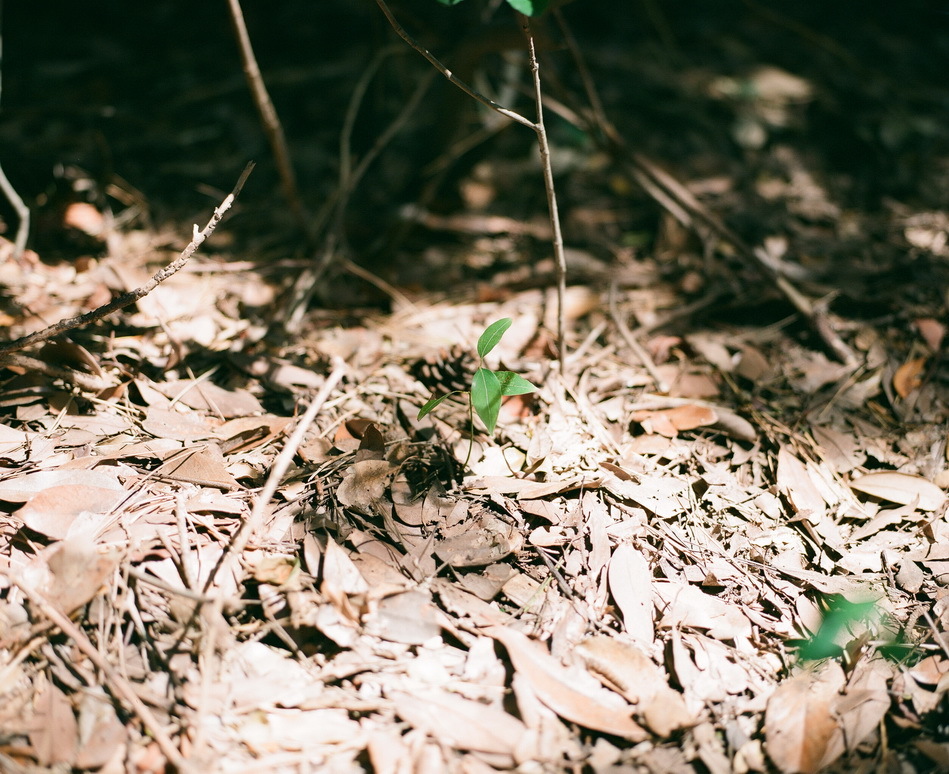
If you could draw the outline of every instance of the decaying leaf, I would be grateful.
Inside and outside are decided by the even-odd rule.
[[[936,485],[922,477],[893,471],[881,471],[864,475],[851,482],[850,486],[857,491],[880,499],[905,505],[916,502],[919,509],[933,511],[940,507],[946,499],[945,493]]]

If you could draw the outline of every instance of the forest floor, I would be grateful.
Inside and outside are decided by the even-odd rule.
[[[372,4],[296,4],[248,17],[264,74],[285,124],[306,210],[338,203],[307,239],[295,231],[221,9],[198,8],[186,25],[163,4],[103,23],[84,7],[64,3],[55,34],[44,38],[38,10],[7,9],[1,142],[4,169],[35,213],[29,251],[15,260],[12,241],[0,242],[0,316],[12,340],[134,290],[175,259],[253,157],[260,163],[225,220],[185,267],[127,309],[0,362],[0,771],[453,772],[919,772],[949,769],[949,378],[944,354],[949,255],[948,21],[923,2],[899,11],[874,4],[864,20],[837,18],[820,3],[802,3],[792,19],[754,2],[638,6],[618,21],[590,0],[589,17],[571,19],[606,112],[633,149],[606,146],[564,119],[583,112],[581,72],[554,23],[541,65],[552,98],[548,116],[567,249],[566,362],[557,362],[558,307],[541,169],[531,133],[458,103],[439,82],[406,112],[428,66],[393,36]],[[491,437],[461,399],[416,418],[429,396],[470,386],[481,331],[503,317],[513,323],[486,362],[529,378],[537,392],[507,398]],[[529,73],[520,52],[488,52],[470,71],[480,88],[528,113]],[[448,62],[465,50],[450,26],[456,9],[405,2],[403,22]],[[358,185],[337,199],[341,170],[353,169],[402,110],[404,120]],[[320,267],[305,314],[290,320],[293,282]],[[811,320],[790,302],[795,291],[814,306]],[[17,219],[2,209],[11,241]]]

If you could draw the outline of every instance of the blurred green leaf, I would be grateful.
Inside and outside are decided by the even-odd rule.
[[[539,15],[545,11],[549,5],[550,0],[507,0],[508,4],[517,11],[528,16],[535,16]]]

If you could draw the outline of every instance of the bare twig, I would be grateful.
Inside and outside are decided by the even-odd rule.
[[[105,317],[131,304],[152,292],[157,286],[180,270],[213,232],[224,215],[230,208],[243,187],[254,166],[252,161],[245,167],[232,191],[215,210],[207,225],[200,232],[195,224],[193,238],[176,260],[155,274],[145,285],[123,294],[112,301],[84,314],[63,320],[42,330],[14,340],[0,344],[0,356],[20,350],[34,343],[47,340],[71,330],[82,327]]]
[[[405,31],[395,18],[385,0],[376,0],[376,2],[397,34],[424,57],[445,77],[457,87],[482,104],[511,119],[523,125],[536,131],[536,124],[518,113],[502,106],[485,96],[457,77],[440,61]]]
[[[626,343],[633,351],[652,379],[658,391],[664,393],[668,392],[669,387],[658,371],[652,358],[642,345],[629,329],[619,312],[616,300],[616,283],[612,282],[609,293],[609,305],[610,315],[618,331]]]
[[[558,356],[561,374],[565,374],[566,362],[565,325],[566,263],[548,140],[543,117],[543,102],[539,66],[536,54],[535,41],[528,16],[520,15],[523,30],[527,40],[530,67],[534,88],[534,97],[538,119],[534,125],[542,164],[549,215],[553,237],[552,241],[557,271],[557,328]]]
[[[241,525],[228,546],[227,551],[208,578],[201,593],[207,594],[219,570],[228,565],[236,571],[236,564],[251,538],[262,524],[271,500],[290,465],[307,431],[332,391],[344,375],[347,366],[341,361],[337,361],[318,393],[298,422],[295,429],[271,468],[266,484],[257,496],[252,513]],[[224,601],[219,598],[218,604]]]
[[[97,668],[113,693],[127,702],[170,763],[179,771],[184,771],[188,763],[166,732],[163,726],[134,690],[129,682],[115,671],[98,650],[80,629],[59,609],[42,594],[19,577],[11,574],[7,576],[12,584],[17,586],[36,608],[68,637],[74,641],[77,647]]]
[[[397,34],[428,61],[453,84],[478,102],[534,131],[537,137],[544,174],[545,188],[553,234],[553,244],[557,268],[558,281],[557,288],[558,310],[557,319],[558,357],[562,374],[566,363],[564,320],[564,302],[566,278],[566,266],[548,141],[543,120],[543,103],[539,70],[534,37],[527,16],[520,15],[522,28],[526,36],[537,116],[536,122],[491,100],[457,77],[439,60],[407,33],[394,17],[385,0],[375,0]]]
[[[301,231],[310,239],[314,236],[309,220],[298,189],[283,128],[262,77],[247,30],[239,0],[228,0],[233,29],[237,39],[245,75],[252,97],[260,115],[271,149],[280,179],[284,195]]]
[[[113,383],[94,375],[55,366],[37,358],[15,352],[0,356],[0,366],[6,367],[21,368],[28,372],[39,373],[54,379],[60,379],[85,391],[99,393],[111,387]]]

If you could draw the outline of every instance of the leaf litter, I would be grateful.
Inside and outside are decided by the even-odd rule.
[[[573,383],[549,372],[551,297],[518,266],[494,265],[477,304],[416,290],[391,311],[316,312],[298,341],[279,347],[267,341],[264,321],[239,309],[270,304],[271,285],[256,264],[232,273],[215,255],[145,297],[111,329],[99,327],[35,355],[46,366],[75,368],[85,381],[14,364],[0,372],[0,768],[158,772],[188,759],[206,770],[239,771],[643,771],[848,771],[949,766],[944,720],[949,689],[946,386],[938,371],[944,331],[936,313],[901,286],[907,313],[844,325],[859,362],[838,364],[782,321],[768,327],[714,319],[667,327],[691,293],[715,294],[705,257],[695,254],[683,229],[663,214],[653,254],[625,251],[635,233],[615,233],[614,265],[578,252],[567,299]],[[5,319],[18,336],[139,285],[164,247],[151,231],[110,232],[114,253],[83,272],[68,264],[0,264],[0,280],[22,307]],[[433,416],[415,419],[434,382],[466,371],[451,350],[503,316],[514,320],[490,364],[521,373],[540,389],[535,396],[514,396],[499,407],[496,442],[476,435],[469,470],[460,469],[469,441],[465,408],[446,401]],[[739,146],[786,123],[814,96],[811,82],[767,66],[742,79],[693,72],[693,87],[715,101],[743,100],[734,132]],[[771,168],[752,184],[763,201],[786,208],[796,243],[824,248],[831,225],[849,217],[790,144],[764,152]],[[894,204],[876,225],[897,247],[946,258],[944,213],[909,214]],[[278,456],[337,357],[348,365],[269,500],[260,499]],[[531,230],[519,219],[429,215],[421,225],[449,233],[523,239]],[[789,236],[772,232],[763,240],[767,262],[821,285],[839,267],[788,254]],[[476,268],[483,284],[485,256],[514,242],[433,247],[428,259]],[[848,299],[882,314],[871,273],[899,265],[878,255]],[[576,208],[577,231],[624,227],[612,206]],[[733,199],[733,182],[702,178],[688,184],[724,207]],[[74,205],[64,215],[71,227],[99,234],[97,213]],[[601,183],[593,162],[575,185]],[[678,276],[655,256],[680,260]],[[260,513],[248,541],[240,530]]]

